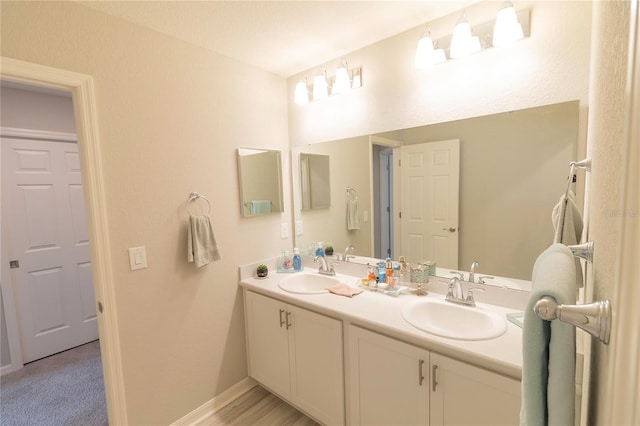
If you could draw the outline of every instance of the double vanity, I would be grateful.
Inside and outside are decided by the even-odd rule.
[[[433,277],[427,286],[428,296],[416,296],[408,289],[393,297],[383,293],[365,290],[352,298],[330,293],[327,288],[341,283],[357,288],[366,271],[364,266],[338,262],[335,276],[318,275],[317,268],[309,267],[298,273],[272,273],[264,279],[253,277],[254,265],[240,268],[240,283],[244,295],[249,375],[266,388],[323,424],[378,425],[422,424],[427,425],[463,424],[519,424],[520,382],[522,363],[522,329],[508,320],[506,314],[521,312],[526,302],[526,293],[518,290],[485,287],[485,292],[476,296],[477,307],[464,306],[444,301],[449,283]],[[478,284],[463,283],[464,292],[470,287],[483,287]]]

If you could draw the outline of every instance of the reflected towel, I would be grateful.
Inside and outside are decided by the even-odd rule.
[[[566,206],[563,225],[561,229],[558,225],[562,206],[565,199],[563,194],[559,201],[554,207],[552,213],[552,221],[555,232],[554,241],[562,243],[566,245],[575,245],[579,243],[581,239],[583,228],[583,221],[579,210],[575,201],[575,194],[570,190],[568,199],[566,201]],[[583,276],[579,257],[574,259],[576,274],[576,284],[579,288],[583,287]]]
[[[363,290],[360,288],[353,288],[346,285],[346,284],[341,283],[327,289],[331,292],[331,293],[348,297],[352,297],[355,295],[360,294]]]
[[[360,226],[359,221],[357,209],[357,199],[349,199],[347,203],[347,230],[359,230]]]
[[[220,260],[220,255],[215,238],[210,220],[208,216],[190,216],[188,230],[188,262],[194,262],[197,267],[201,267],[213,261]]]
[[[556,243],[551,246],[540,255],[534,265],[532,277],[532,290],[525,314],[523,329],[523,351],[521,425],[531,426],[544,425],[574,425],[575,385],[575,327],[557,320],[547,321],[537,316],[533,310],[535,303],[544,297],[553,297],[558,304],[575,304],[575,271],[572,252],[564,244]]]
[[[250,215],[252,216],[266,214],[271,213],[271,200],[254,200],[249,202],[250,206]]]

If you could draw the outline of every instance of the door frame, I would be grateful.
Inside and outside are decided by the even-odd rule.
[[[1,78],[8,81],[46,88],[60,89],[70,91],[72,95],[82,173],[82,178],[90,239],[94,286],[98,313],[98,322],[107,407],[110,424],[128,424],[120,343],[120,338],[117,320],[117,309],[109,238],[101,154],[97,123],[97,108],[93,78],[87,75],[31,63],[1,56]]]

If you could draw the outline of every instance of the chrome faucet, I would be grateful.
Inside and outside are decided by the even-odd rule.
[[[479,265],[477,261],[473,261],[473,263],[471,264],[468,281],[472,283],[475,283],[475,268]]]
[[[355,248],[353,245],[349,245],[344,251],[340,258],[340,260],[345,261],[343,262],[348,262],[348,258],[347,254],[349,250],[355,250]]]
[[[314,262],[320,263],[319,264],[318,273],[324,275],[328,275],[333,276],[336,274],[335,273],[333,265],[328,263],[325,257],[320,255],[316,255],[314,258]]]

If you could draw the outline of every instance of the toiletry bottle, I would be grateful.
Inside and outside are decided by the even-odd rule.
[[[293,263],[293,270],[298,271],[302,270],[302,262],[301,257],[299,253],[299,249],[298,248],[294,248]]]
[[[386,274],[385,263],[384,261],[380,261],[378,265],[378,283],[386,283]]]
[[[393,288],[395,285],[395,280],[394,276],[393,263],[391,259],[387,257],[385,264],[386,281],[388,285],[388,286]]]

